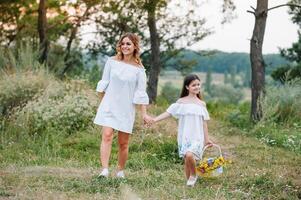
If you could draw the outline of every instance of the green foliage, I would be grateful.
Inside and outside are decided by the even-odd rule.
[[[286,83],[287,81],[291,81],[298,78],[301,78],[301,63],[297,64],[299,65],[293,66],[287,66],[281,67],[272,72],[272,74],[271,75],[274,80],[279,81],[282,83]]]
[[[35,95],[46,89],[49,83],[54,80],[53,76],[43,71],[20,73],[9,75],[3,75],[0,79],[0,114],[5,115],[9,114],[13,109],[19,106],[20,107],[24,106],[27,102],[33,99]]]
[[[14,116],[16,121],[26,130],[28,134],[42,134],[45,129],[55,129],[62,130],[70,134],[76,131],[84,129],[88,126],[91,125],[94,114],[93,110],[96,109],[91,104],[85,92],[81,90],[77,91],[68,90],[67,88],[72,86],[68,85],[52,85],[47,88],[42,95],[29,102],[22,108],[15,112]]]
[[[250,120],[250,102],[245,102],[240,104],[239,104],[233,109],[228,113],[226,117],[230,124],[236,127],[243,129],[249,129],[252,127],[252,123]]]
[[[270,122],[268,123],[263,121],[259,123],[251,130],[250,134],[254,135],[263,143],[267,144],[271,146],[275,146],[282,147],[289,150],[299,153],[301,153],[301,124],[299,123],[295,123],[291,125],[278,124],[276,123]]]
[[[249,68],[248,67],[242,77],[242,86],[245,87],[250,88],[251,86],[251,69]]]
[[[21,72],[31,70],[36,70],[41,68],[40,64],[37,60],[38,54],[37,50],[33,48],[32,47],[28,42],[27,42],[20,44],[20,46],[12,48],[6,48],[0,47],[0,69],[8,73]]]
[[[174,86],[173,86],[171,82],[167,82],[163,87],[161,92],[161,96],[164,100],[165,98],[169,104],[172,103],[174,103],[180,96],[180,89],[179,89]]]
[[[209,94],[211,94],[212,79],[212,74],[211,69],[210,67],[206,74],[206,80],[204,86],[205,91]]]
[[[268,88],[265,97],[262,101],[263,119],[261,120],[265,121],[278,122],[283,123],[283,122],[287,123],[291,123],[301,121],[301,85],[300,80],[295,80],[284,85],[276,86],[272,86]]]
[[[244,96],[243,91],[240,89],[233,88],[233,86],[229,85],[212,85],[211,92],[205,99],[206,99],[206,101],[222,102],[223,103],[236,104],[242,100]]]
[[[94,88],[95,88],[95,87],[100,79],[101,79],[102,73],[102,71],[101,71],[99,66],[95,63],[89,71],[88,74],[88,81],[90,85]]]
[[[245,73],[246,71],[250,71],[251,68],[250,63],[249,54],[245,53],[230,53],[218,51],[212,52],[202,51],[198,52],[184,49],[178,54],[182,55],[183,59],[192,60],[196,60],[196,65],[194,66],[194,70],[202,72],[207,72],[210,66],[213,73],[218,73],[231,72],[231,67],[236,66],[236,73]],[[267,66],[266,69],[266,73],[269,74],[275,69],[279,67],[289,63],[286,59],[282,57],[278,54],[267,54],[263,56]],[[167,61],[172,63],[176,58]],[[169,67],[172,68],[172,65]]]

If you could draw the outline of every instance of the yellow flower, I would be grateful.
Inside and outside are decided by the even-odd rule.
[[[206,177],[211,176],[211,173],[218,168],[223,166],[225,163],[225,159],[221,156],[214,158],[205,158],[198,163],[196,167],[196,171],[200,176],[204,176]]]

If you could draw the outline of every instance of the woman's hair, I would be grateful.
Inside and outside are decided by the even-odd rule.
[[[185,87],[188,87],[192,81],[197,80],[201,81],[200,80],[198,76],[194,74],[189,74],[191,75],[187,75],[184,79],[183,85],[180,97],[181,98],[189,95],[189,92],[187,88]],[[198,96],[197,97],[202,100],[203,99],[200,93],[196,95]]]
[[[116,56],[118,60],[123,60],[124,58],[124,56],[121,50],[121,48],[122,40],[127,37],[128,38],[133,42],[134,46],[135,50],[134,48],[133,56],[135,60],[135,61],[138,65],[142,65],[142,63],[140,57],[140,49],[139,45],[140,41],[138,36],[136,34],[132,33],[125,33],[125,34],[121,36],[121,37],[117,43],[116,48],[117,53]]]

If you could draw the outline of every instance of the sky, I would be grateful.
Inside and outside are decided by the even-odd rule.
[[[207,21],[205,25],[208,29],[209,28],[215,32],[199,42],[187,48],[194,50],[219,50],[227,52],[245,52],[249,53],[250,49],[250,40],[253,31],[255,19],[253,14],[246,12],[251,9],[250,6],[256,7],[256,0],[233,0],[236,6],[236,10],[234,12],[238,16],[229,23],[223,25],[221,24],[222,18],[221,7],[223,0],[202,0],[203,4],[200,7],[199,16],[206,18]],[[291,21],[291,17],[288,13],[288,7],[286,6],[269,11],[266,26],[263,48],[263,54],[274,53],[279,53],[279,47],[284,48],[291,47],[292,43],[298,41],[298,33],[297,35],[298,26]],[[86,44],[96,39],[93,34],[84,34],[81,44]],[[269,0],[269,8],[278,5],[287,3],[287,0]],[[87,32],[95,32],[95,26],[90,25],[87,27],[82,27],[82,33]]]
[[[256,7],[256,0],[234,0],[236,7],[236,12],[237,18],[230,23],[222,25],[220,24],[222,17],[220,10],[220,4],[217,3],[223,0],[207,0],[206,5],[205,3],[202,11],[201,11],[207,20],[207,26],[212,28],[215,32],[215,33],[207,37],[203,40],[193,45],[191,49],[197,50],[214,49],[229,52],[249,52],[250,46],[250,39],[252,35],[255,20],[253,14],[246,12],[250,10],[250,6]],[[298,33],[297,35],[298,26],[292,22],[288,13],[288,7],[285,6],[269,11],[267,21],[264,40],[263,49],[263,54],[272,53],[279,53],[278,47],[284,48],[291,47],[291,43],[298,41]],[[269,0],[269,8],[278,5],[287,3],[287,0]]]

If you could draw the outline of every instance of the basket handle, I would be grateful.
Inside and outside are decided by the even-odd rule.
[[[218,149],[219,151],[219,155],[222,156],[222,154],[220,146],[216,144],[212,144],[210,145],[205,145],[203,148],[201,155],[201,160],[203,157],[203,155],[205,151],[208,147],[214,147]]]

